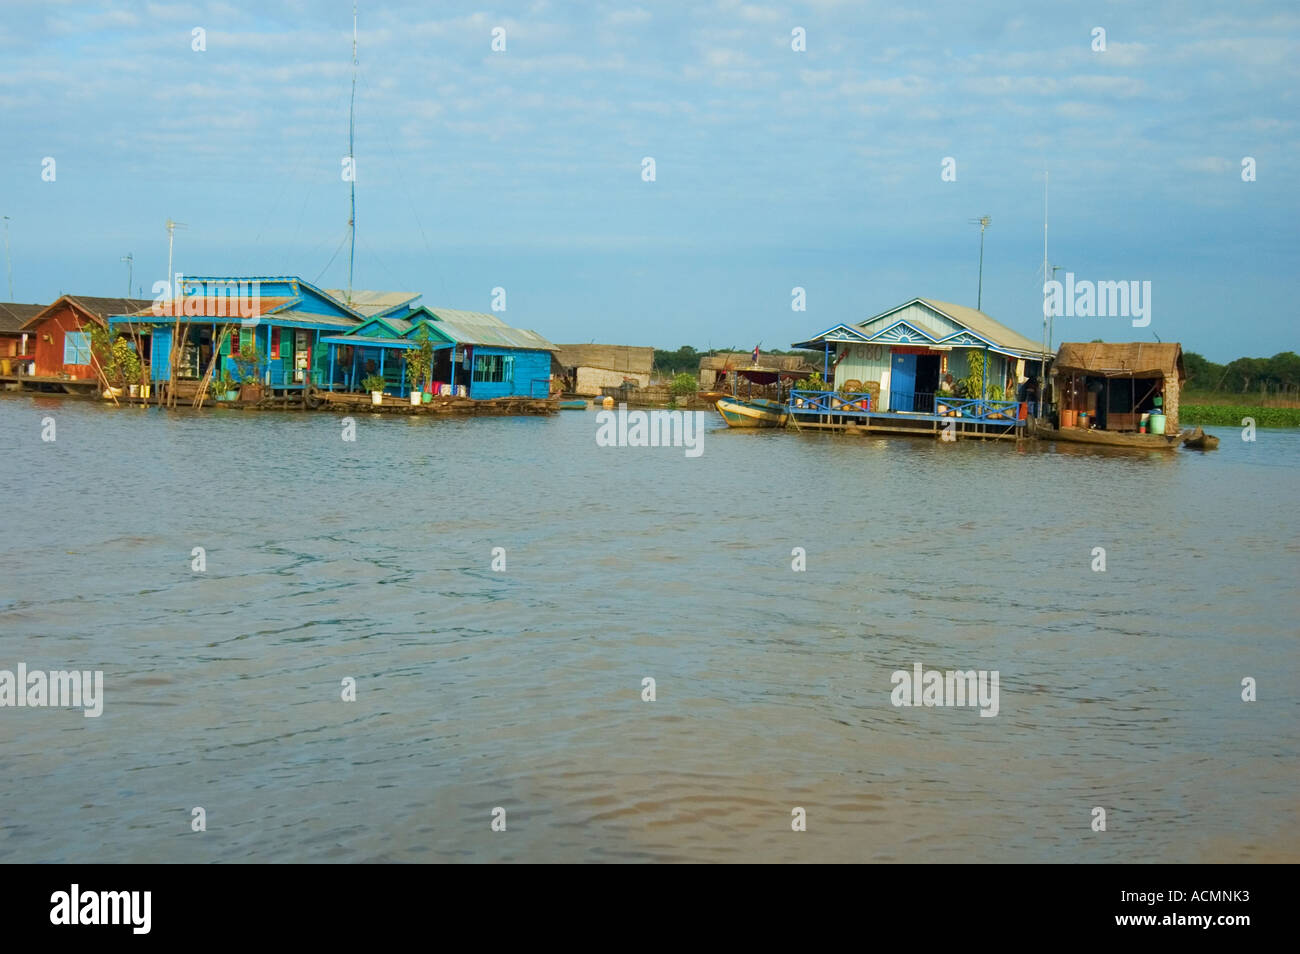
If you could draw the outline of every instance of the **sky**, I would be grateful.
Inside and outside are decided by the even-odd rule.
[[[424,304],[487,312],[504,288],[502,319],[561,343],[592,341],[661,347],[786,348],[840,322],[858,322],[919,296],[975,306],[1036,341],[1043,337],[1044,172],[1048,173],[1048,260],[1081,281],[1150,281],[1150,325],[1135,328],[1125,316],[1055,318],[1052,340],[1175,341],[1216,361],[1298,349],[1300,160],[1300,8],[1293,3],[969,3],[762,2],[433,4],[359,1],[355,141],[357,215],[354,287],[421,292]],[[190,275],[296,275],[326,288],[348,284],[349,183],[343,179],[352,77],[352,2],[5,2],[0,27],[0,214],[7,217],[14,301],[49,302],[61,293],[116,297],[127,290],[129,252],[135,292],[167,277],[167,218],[176,220],[174,268]],[[980,216],[989,215],[980,292]]]

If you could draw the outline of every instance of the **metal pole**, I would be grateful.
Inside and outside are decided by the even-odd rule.
[[[353,74],[352,81],[349,129],[349,158],[352,163],[350,182],[350,196],[351,208],[349,222],[350,246],[347,299],[348,307],[352,306],[352,291],[355,250],[355,185],[356,171],[354,149],[354,132],[355,94],[357,70],[357,8],[354,2]]]

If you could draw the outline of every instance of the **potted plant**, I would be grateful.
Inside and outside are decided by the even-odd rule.
[[[236,377],[239,387],[239,397],[242,403],[259,403],[263,396],[261,375],[263,360],[263,356],[255,344],[251,342],[241,347],[240,354],[231,356],[236,368]]]
[[[219,376],[214,376],[210,386],[214,393],[215,400],[228,402],[236,400],[238,396],[237,385],[228,369],[223,369]]]
[[[936,413],[941,416],[949,414],[949,405],[943,403],[945,399],[951,399],[953,395],[951,391],[945,386],[940,386],[936,392]]]
[[[383,392],[386,383],[384,377],[376,373],[371,373],[361,380],[361,384],[363,389],[370,392],[373,405],[382,405],[384,396]]]
[[[420,347],[407,354],[406,376],[411,388],[410,401],[411,405],[418,406],[426,399],[422,395],[422,389],[432,370],[433,358],[433,344],[426,327],[422,325],[416,337]]]

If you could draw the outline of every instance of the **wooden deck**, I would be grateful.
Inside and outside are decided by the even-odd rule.
[[[385,395],[383,405],[374,405],[370,395],[323,391],[312,391],[308,400],[323,409],[363,412],[427,415],[432,414],[467,415],[517,415],[558,413],[559,397],[540,399],[515,396],[481,400],[466,397],[436,396],[429,403],[411,405],[409,399]]]

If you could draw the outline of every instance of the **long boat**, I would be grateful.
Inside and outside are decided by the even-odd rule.
[[[1035,430],[1035,436],[1042,440],[1050,440],[1102,446],[1174,450],[1178,447],[1180,438],[1179,434],[1167,435],[1160,435],[1125,433],[1094,429],[1072,428],[1062,428],[1056,429],[1040,426]]]
[[[776,401],[765,399],[742,399],[735,397],[717,399],[716,406],[724,421],[731,427],[780,427],[786,423],[787,415],[784,405]]]

